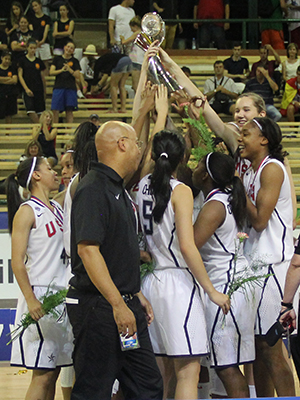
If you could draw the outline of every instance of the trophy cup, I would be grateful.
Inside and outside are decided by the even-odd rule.
[[[146,52],[149,47],[155,40],[159,40],[158,46],[160,46],[163,41],[165,37],[165,24],[161,17],[157,13],[148,13],[144,15],[141,22],[142,31],[136,38],[134,43]],[[148,72],[148,76],[149,80],[155,84],[164,84],[167,88],[169,94],[177,90],[182,88],[170,74],[163,66],[161,61],[158,55],[149,58]]]

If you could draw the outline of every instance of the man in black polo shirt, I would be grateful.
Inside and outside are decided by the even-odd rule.
[[[106,400],[111,398],[112,387],[115,379],[119,380],[125,399],[162,399],[162,380],[157,366],[148,334],[146,317],[150,323],[153,317],[151,307],[140,291],[139,258],[139,250],[136,232],[136,222],[134,210],[127,194],[123,188],[123,179],[133,173],[138,168],[140,153],[135,130],[128,124],[111,121],[102,125],[96,135],[96,145],[99,163],[93,163],[91,171],[80,181],[73,201],[71,223],[71,252],[73,277],[70,282],[71,286],[67,299],[68,312],[73,329],[75,339],[74,360],[76,379],[71,399]],[[121,352],[120,334],[131,336],[137,331],[140,348]]]
[[[224,65],[225,75],[233,79],[237,83],[243,83],[248,77],[250,72],[249,69],[249,63],[246,57],[241,57],[241,51],[242,51],[240,43],[234,43],[233,48],[233,52],[232,56],[224,60]],[[241,93],[244,88],[244,85],[241,85]]]

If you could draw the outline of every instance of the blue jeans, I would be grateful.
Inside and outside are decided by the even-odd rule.
[[[225,36],[225,32],[223,27],[210,23],[206,23],[199,26],[199,47],[202,48],[209,48],[210,42],[214,42],[216,47],[219,49],[225,49],[226,47]]]
[[[270,105],[266,104],[266,110],[267,116],[275,122],[279,121],[280,120],[282,116],[278,109],[273,105]]]

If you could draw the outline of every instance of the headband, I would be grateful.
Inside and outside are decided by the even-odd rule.
[[[31,167],[27,180],[26,185],[26,189],[29,190],[29,186],[33,173],[34,172],[37,160],[37,157],[33,157]]]
[[[212,154],[212,152],[208,154],[206,158],[206,168],[209,175],[214,182],[215,180],[213,176],[209,167],[209,161],[210,157]]]
[[[67,153],[74,153],[74,150],[70,149],[65,152]]]
[[[159,157],[165,157],[167,160],[169,158],[168,154],[164,152],[162,153],[161,153]]]
[[[260,123],[255,119],[251,120],[255,123],[262,133],[262,131],[263,129]]]

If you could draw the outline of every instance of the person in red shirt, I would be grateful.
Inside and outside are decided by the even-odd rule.
[[[201,48],[209,48],[211,42],[214,42],[215,47],[219,49],[226,49],[225,37],[225,33],[224,31],[229,29],[229,23],[221,23],[205,23],[201,24],[195,23],[194,26],[195,30],[199,28],[199,35],[200,39],[199,46]],[[224,18],[229,19],[230,15],[230,11],[229,0],[195,0],[194,11],[194,19],[222,19]]]

